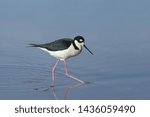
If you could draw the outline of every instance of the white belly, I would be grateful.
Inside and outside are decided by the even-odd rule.
[[[75,50],[72,44],[68,49],[64,50],[56,51],[48,51],[47,49],[41,48],[39,48],[47,52],[51,55],[61,60],[64,60],[77,55],[81,53],[82,49],[81,47],[79,50]]]

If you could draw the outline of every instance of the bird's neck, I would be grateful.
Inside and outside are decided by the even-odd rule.
[[[80,48],[78,44],[77,45],[76,41],[73,41],[72,43],[75,50],[79,50]]]

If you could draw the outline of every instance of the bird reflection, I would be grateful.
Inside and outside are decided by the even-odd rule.
[[[64,92],[63,94],[63,98],[62,99],[67,100],[68,98],[69,93],[74,89],[75,89],[81,86],[89,83],[89,82],[84,83],[86,84],[80,83],[76,83],[68,86],[64,88],[63,92]],[[49,86],[47,87],[43,87],[37,88],[34,90],[46,91],[50,91],[50,89],[54,99],[57,100],[61,99],[61,96],[60,98],[57,93],[58,93],[56,90],[56,86]]]
[[[79,87],[80,86],[84,84],[82,83],[76,83],[74,84],[69,86],[64,89],[64,100],[67,100],[68,98],[69,93],[74,89]],[[55,87],[50,88],[52,89],[52,93],[54,98],[57,100],[58,98],[56,92]]]

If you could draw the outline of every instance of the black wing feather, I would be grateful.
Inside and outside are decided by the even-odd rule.
[[[67,49],[71,44],[73,40],[72,39],[68,39],[65,38],[61,39],[60,39],[50,43],[42,44],[30,44],[32,48],[33,47],[37,47],[44,48],[51,51],[57,51]]]

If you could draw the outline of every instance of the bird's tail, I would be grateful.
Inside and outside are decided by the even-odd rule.
[[[40,45],[36,44],[29,44],[28,48],[29,47],[40,47]]]

